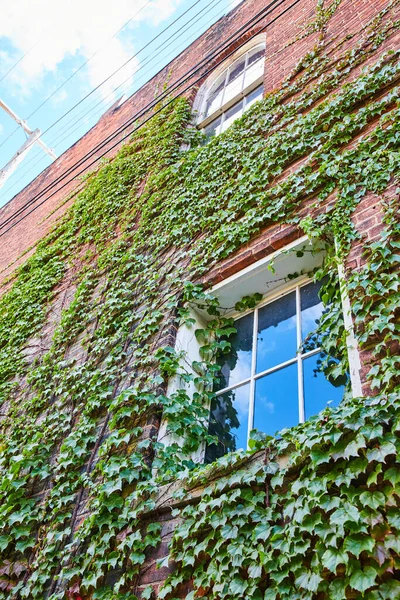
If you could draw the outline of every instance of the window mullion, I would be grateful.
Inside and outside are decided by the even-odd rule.
[[[241,87],[241,91],[243,91],[244,87],[246,72],[248,64],[249,54],[249,52],[247,52],[245,58],[244,70],[243,70]]]
[[[216,397],[223,395],[228,392],[235,390],[238,388],[250,383],[251,381],[251,377],[242,380],[238,382],[226,387],[219,390],[215,392]]]
[[[253,324],[253,330],[252,351],[251,374],[249,397],[249,409],[248,424],[248,428],[247,443],[250,437],[250,432],[253,428],[254,414],[255,388],[256,357],[257,345],[258,321],[258,308],[254,309]]]
[[[296,287],[296,317],[297,339],[297,348],[298,350],[297,355],[298,377],[298,391],[299,413],[299,422],[302,423],[305,421],[304,392],[303,377],[303,364],[301,352],[299,351],[301,346],[302,341],[301,328],[301,306],[300,287],[298,284]]]
[[[228,81],[230,71],[232,64],[227,70],[226,72],[224,84],[223,91],[221,98],[221,101],[220,108],[223,107],[225,100],[225,93]]]
[[[254,375],[255,379],[257,380],[264,377],[265,376],[275,372],[283,368],[291,365],[297,363],[298,358],[297,355],[295,357],[281,363],[279,363],[270,368],[263,371],[259,372]]]
[[[225,119],[225,114],[227,113],[223,112],[221,115],[221,121],[218,127],[218,135],[222,130]]]

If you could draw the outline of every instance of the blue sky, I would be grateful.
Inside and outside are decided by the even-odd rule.
[[[40,128],[43,133],[43,139],[59,156],[97,122],[101,115],[119,98],[125,94],[129,96],[169,62],[220,17],[238,4],[237,0],[15,0],[3,9],[0,24],[0,98],[33,129]],[[9,200],[51,163],[51,158],[36,144],[0,190],[0,207]],[[0,108],[0,168],[4,166],[25,141],[26,135],[7,114]],[[70,113],[56,123],[71,108]],[[183,14],[175,24],[170,24]],[[150,41],[159,34],[157,41]]]

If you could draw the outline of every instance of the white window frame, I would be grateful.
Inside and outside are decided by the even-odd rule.
[[[304,275],[276,287],[273,291],[268,291],[268,286],[274,283],[274,279],[279,278],[279,271],[274,274],[268,270],[268,266],[277,264],[276,260],[283,256],[302,248],[310,242],[307,236],[303,236],[285,247],[257,261],[221,282],[215,285],[209,290],[211,295],[219,298],[222,306],[226,306],[226,299],[232,295],[232,289],[240,290],[230,306],[249,293],[264,292],[260,289],[249,289],[252,279],[264,275],[266,279],[265,283],[266,289],[263,300],[259,303],[255,309],[240,313],[234,310],[227,312],[225,316],[236,318],[242,317],[278,299],[293,290],[301,287],[312,281],[308,276]],[[339,266],[338,272],[341,291],[342,307],[346,332],[346,340],[350,370],[351,393],[353,397],[362,397],[362,390],[360,374],[361,368],[357,342],[355,338],[350,303],[347,291],[343,268]],[[192,362],[200,359],[199,350],[200,346],[195,335],[195,329],[205,327],[208,319],[207,314],[192,308],[191,315],[195,321],[195,325],[183,325],[178,329],[175,347],[177,351],[182,351],[186,353],[185,368]],[[255,360],[254,345],[257,339],[257,318],[253,320],[253,345],[251,375],[254,387],[256,380],[289,364],[298,363],[298,385],[301,390],[303,412],[299,409],[300,422],[304,422],[304,416],[303,380],[299,374],[299,362],[319,352],[320,348],[312,350],[307,353],[299,354],[293,359],[260,373],[255,374]],[[175,442],[179,444],[180,440],[168,432],[168,424],[166,420],[162,420],[157,440],[167,445]],[[192,383],[189,388],[178,375],[170,379],[167,391],[167,395],[181,388],[186,388],[189,393],[195,391]],[[200,463],[204,462],[205,444],[191,457],[195,462]],[[218,391],[217,395],[250,382],[250,378]],[[249,410],[248,429],[248,439],[253,420],[254,402]],[[299,320],[300,294],[296,291],[296,318]],[[297,324],[297,346],[301,348],[301,328]],[[254,396],[254,389],[250,398]]]
[[[312,356],[321,352],[321,347],[316,348],[304,353],[300,352],[303,340],[301,334],[301,299],[300,292],[301,288],[314,281],[307,276],[298,277],[295,282],[291,282],[281,288],[277,293],[269,295],[254,308],[240,313],[236,312],[229,315],[235,320],[242,318],[249,314],[254,314],[253,321],[251,368],[250,376],[239,382],[237,382],[216,392],[217,397],[249,383],[249,404],[248,423],[247,440],[249,440],[251,430],[253,430],[255,398],[255,386],[257,381],[265,376],[278,371],[290,365],[297,364],[298,398],[298,407],[299,423],[305,423],[305,411],[303,365],[303,361]],[[258,373],[256,371],[258,328],[258,314],[260,309],[276,301],[293,292],[294,290],[296,294],[296,335],[297,349],[296,356]]]
[[[266,48],[265,39],[265,34],[259,34],[246,43],[210,75],[200,88],[197,94],[193,107],[194,110],[197,115],[196,124],[199,129],[203,129],[223,114],[221,125],[222,128],[225,113],[233,106],[263,84],[264,79],[264,75],[261,75],[226,102],[222,99],[221,106],[208,116],[204,117],[205,106],[210,92],[216,82],[226,69],[226,74],[224,88],[224,96],[226,91],[227,78],[229,77],[230,67],[245,54],[258,47]],[[245,73],[248,57],[246,55],[246,63],[243,75],[243,79]],[[246,102],[244,108],[246,111]]]

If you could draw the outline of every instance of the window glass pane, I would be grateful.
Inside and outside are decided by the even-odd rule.
[[[258,373],[277,365],[296,356],[297,346],[296,323],[296,296],[294,291],[259,309],[258,316],[257,357],[256,371]]]
[[[250,53],[244,79],[244,84],[243,88],[245,88],[253,82],[264,74],[264,59],[265,49],[257,49]]]
[[[255,63],[263,59],[264,59],[265,52],[265,48],[255,47],[257,48],[254,48],[248,52],[248,59],[247,68],[248,68]]]
[[[243,90],[243,76],[245,64],[245,55],[234,63],[233,63],[229,70],[228,80],[224,95],[224,103],[227,102]]]
[[[294,426],[299,423],[298,394],[298,386],[297,363],[274,372],[256,381],[255,394],[254,417],[254,423],[253,427],[269,435],[273,435],[281,429]]]
[[[205,118],[221,107],[224,89],[225,80],[226,76],[226,70],[225,73],[216,81],[209,94],[207,98],[205,113]]]
[[[204,132],[207,137],[210,138],[218,134],[219,130],[218,129],[221,123],[222,118],[220,117],[219,117],[213,121],[208,125],[204,128]]]
[[[209,427],[209,434],[218,436],[219,444],[211,444],[207,446],[205,456],[205,462],[209,463],[229,452],[247,448],[248,417],[249,403],[249,384],[242,386],[215,398],[212,402]]]
[[[254,90],[245,97],[245,110],[247,109],[255,102],[262,99],[263,95],[263,85],[261,85]]]
[[[312,336],[306,340],[307,336],[315,329],[318,321],[324,311],[324,307],[318,295],[318,292],[321,286],[321,282],[313,282],[308,284],[300,289],[301,309],[301,325],[302,341],[307,340],[303,347],[303,353],[318,348],[318,341],[315,336]]]
[[[333,407],[338,405],[343,398],[344,390],[344,385],[334,386],[325,376],[321,368],[321,354],[319,353],[303,360],[303,373],[304,387],[305,409],[305,418],[307,419],[316,414],[328,406]]]
[[[239,102],[226,111],[224,120],[222,125],[221,132],[226,130],[232,123],[242,115],[243,100],[240,100]]]
[[[223,389],[240,382],[249,377],[251,372],[253,326],[254,312],[235,321],[236,334],[229,337],[228,340],[231,345],[231,351],[227,354],[220,357],[217,362],[221,365],[221,371],[220,382],[217,389]]]

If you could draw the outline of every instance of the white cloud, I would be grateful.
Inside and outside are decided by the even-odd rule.
[[[96,53],[83,70],[89,88],[97,86],[133,55],[134,51],[139,49],[140,44],[135,43],[135,30],[143,21],[156,25],[171,15],[182,0],[152,0],[146,5],[147,0],[51,0],[15,0],[3,6],[0,22],[0,37],[7,38],[9,45],[0,49],[4,71],[25,53],[28,53],[2,84],[7,83],[8,90],[15,94],[29,95],[34,89],[40,89],[44,77],[50,73],[56,74],[65,59],[76,57],[78,65]],[[128,77],[132,78],[138,65],[138,59],[133,59],[130,63],[110,79],[101,89],[103,97]],[[112,37],[131,17],[132,19],[122,36]],[[55,86],[62,80],[62,76],[58,76]],[[8,49],[11,42],[13,50]]]

